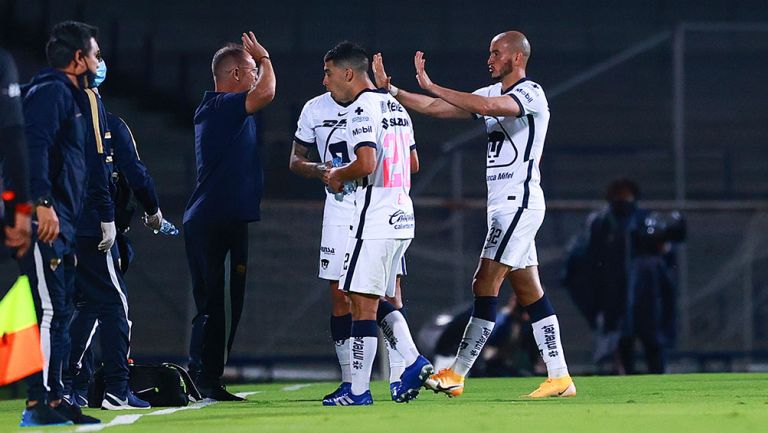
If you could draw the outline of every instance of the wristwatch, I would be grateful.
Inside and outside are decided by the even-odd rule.
[[[35,206],[42,206],[47,208],[51,208],[53,205],[53,199],[49,196],[45,196],[38,198],[39,199],[35,202]]]

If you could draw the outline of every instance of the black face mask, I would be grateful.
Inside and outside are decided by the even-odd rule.
[[[617,217],[622,217],[626,218],[632,215],[636,209],[636,201],[631,201],[617,200],[609,203],[610,211]]]

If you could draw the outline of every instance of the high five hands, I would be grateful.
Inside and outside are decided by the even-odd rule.
[[[424,53],[420,51],[417,51],[414,58],[414,64],[416,71],[416,78],[420,87],[424,90],[429,92],[435,85],[431,80],[427,73],[425,69],[425,64]]]
[[[414,64],[416,71],[416,78],[420,87],[424,90],[429,92],[435,85],[431,80],[425,69],[426,60],[424,58],[424,53],[420,51],[417,51],[414,58]],[[373,56],[372,70],[373,70],[375,83],[378,88],[390,89],[391,81],[391,77],[386,74],[383,63],[383,58],[380,52]]]

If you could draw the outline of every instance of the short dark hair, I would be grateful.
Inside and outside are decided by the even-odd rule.
[[[640,189],[637,183],[630,179],[626,178],[621,178],[612,181],[607,187],[605,197],[606,201],[614,201],[624,194],[622,193],[629,192],[637,201],[640,197]]]
[[[46,56],[50,66],[56,68],[65,68],[74,58],[76,51],[80,50],[86,54],[91,48],[91,38],[96,38],[98,35],[98,28],[81,22],[73,21],[65,21],[55,25],[51,31],[49,39],[46,45]]]
[[[327,52],[324,57],[324,62],[333,61],[335,65],[353,69],[359,72],[367,72],[369,64],[368,55],[366,51],[363,48],[356,44],[348,41],[343,41]]]
[[[230,59],[241,60],[246,59],[248,55],[244,48],[241,44],[232,43],[228,43],[216,52],[213,57],[211,67],[214,78],[218,78],[220,75],[220,70]]]

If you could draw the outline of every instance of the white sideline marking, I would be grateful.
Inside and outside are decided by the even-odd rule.
[[[167,415],[181,411],[198,409],[218,403],[218,401],[210,399],[205,399],[200,402],[194,403],[184,407],[166,408],[143,414],[118,415],[118,416],[108,423],[102,424],[95,424],[78,427],[73,431],[78,433],[83,432],[91,432],[100,431],[109,427],[133,424],[139,419],[144,416]],[[241,393],[248,395],[253,394],[258,392],[251,392],[249,393]]]
[[[297,384],[295,385],[287,386],[281,389],[284,391],[296,391],[313,385],[311,384]]]
[[[145,414],[131,414],[129,415],[119,415],[112,420],[108,423],[104,424],[95,424],[78,427],[75,431],[78,432],[88,432],[99,431],[109,427],[120,425],[128,425],[133,423]]]
[[[255,394],[263,393],[265,391],[253,391],[249,392],[245,392],[237,393],[235,395],[242,398],[247,398],[247,396]]]
[[[110,423],[86,425],[78,427],[73,431],[78,433],[83,432],[93,432],[100,431],[109,427],[121,425],[129,425],[134,423],[143,416],[148,416],[169,415],[181,411],[198,409],[218,403],[218,401],[207,398],[199,402],[193,403],[188,406],[162,409],[147,413],[141,414],[137,414],[117,415]],[[299,384],[285,387],[284,386],[283,391],[295,391],[312,385],[310,384]],[[250,395],[262,393],[265,391],[251,391],[234,394],[240,397],[245,398]]]
[[[170,408],[159,410],[145,414],[148,416],[157,415],[166,415],[185,410],[198,409],[217,403],[217,401],[210,399],[205,399],[200,402],[195,403],[184,407],[180,407]]]

